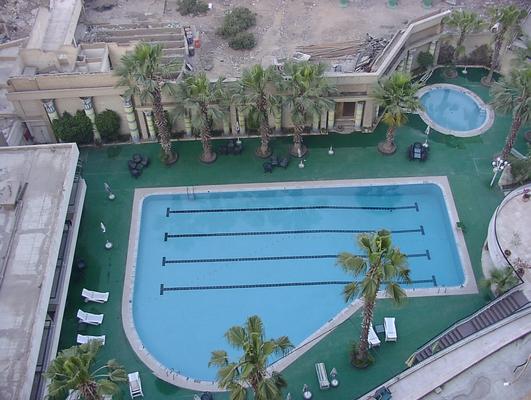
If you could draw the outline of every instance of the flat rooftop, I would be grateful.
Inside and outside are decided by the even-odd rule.
[[[19,147],[0,147],[0,257],[0,364],[3,370],[0,376],[0,397],[4,400],[29,399],[38,357],[66,215],[79,153],[76,144],[57,144]],[[11,205],[17,199],[16,206]]]

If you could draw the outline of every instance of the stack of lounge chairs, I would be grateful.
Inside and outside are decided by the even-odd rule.
[[[84,311],[85,310],[78,309],[76,317],[77,315],[80,325],[80,329],[89,325],[101,325],[103,321],[104,314],[96,314]],[[84,288],[81,294],[86,303],[87,302],[104,303],[108,301],[109,296],[109,292],[100,292],[89,290]],[[97,340],[101,341],[104,346],[105,342],[105,335],[95,336],[90,335],[78,334],[77,337],[77,344],[85,344],[92,340]]]
[[[397,333],[395,323],[395,318],[393,317],[388,317],[384,318],[385,340],[386,342],[391,341],[397,342]]]
[[[369,348],[380,346],[381,342],[373,328],[372,323],[369,328],[368,339],[369,344]]]

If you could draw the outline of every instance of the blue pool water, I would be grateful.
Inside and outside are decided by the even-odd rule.
[[[454,89],[444,88],[436,88],[427,92],[421,96],[420,101],[423,106],[424,110],[433,121],[444,128],[455,131],[463,132],[479,128],[486,122],[487,116],[485,109],[480,108],[473,98],[467,94]]]
[[[458,286],[464,282],[464,277],[441,188],[433,184],[411,185],[229,192],[196,194],[195,199],[190,199],[185,195],[152,195],[143,201],[133,300],[133,317],[140,338],[147,350],[166,367],[195,379],[215,380],[216,369],[207,367],[211,350],[224,349],[235,355],[223,336],[230,326],[242,324],[249,315],[259,315],[264,322],[267,337],[288,336],[296,346],[345,307],[341,288],[352,278],[335,265],[335,257],[341,251],[360,253],[355,240],[356,232],[385,228],[392,230],[394,243],[408,256],[415,287]]]

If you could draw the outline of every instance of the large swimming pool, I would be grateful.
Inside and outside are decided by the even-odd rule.
[[[195,379],[215,380],[216,369],[207,367],[211,350],[223,349],[232,352],[223,335],[231,326],[242,324],[248,316],[258,314],[265,323],[267,338],[287,335],[296,346],[345,308],[341,288],[352,278],[335,265],[336,255],[344,250],[359,254],[355,239],[357,233],[385,228],[392,231],[394,243],[408,256],[415,288],[453,287],[463,285],[464,275],[445,201],[440,186],[433,184],[409,184],[390,186],[344,187],[232,191],[192,193],[177,195],[152,195],[144,198],[141,208],[132,309],[134,323],[139,338],[146,351],[168,369]]]

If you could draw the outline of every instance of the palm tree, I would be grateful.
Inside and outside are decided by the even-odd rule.
[[[240,86],[240,92],[238,96],[238,103],[242,104],[245,112],[253,109],[257,112],[257,116],[260,128],[261,143],[260,147],[256,150],[256,156],[263,158],[268,158],[271,154],[271,150],[269,146],[270,137],[269,114],[274,107],[279,103],[279,96],[272,93],[272,87],[279,87],[281,79],[281,77],[276,68],[272,66],[265,70],[260,64],[256,64],[249,69],[245,69],[239,82]]]
[[[162,103],[162,93],[170,91],[171,84],[167,80],[174,77],[179,73],[181,65],[178,61],[174,61],[167,63],[162,63],[163,49],[160,44],[154,45],[142,42],[136,45],[133,52],[122,56],[120,65],[116,68],[115,74],[120,77],[116,86],[128,87],[123,95],[128,96],[139,96],[141,103],[151,102],[160,141],[163,152],[163,161],[168,165],[175,163],[178,158],[178,154],[172,150],[169,127]]]
[[[323,64],[313,64],[309,62],[303,62],[299,63],[289,63],[284,66],[284,73],[286,77],[283,87],[286,93],[285,102],[290,106],[292,114],[292,120],[295,126],[293,140],[293,145],[290,149],[290,153],[294,156],[302,157],[306,154],[307,150],[306,146],[302,143],[302,134],[308,118],[321,115],[323,111],[331,110],[334,106],[334,101],[326,98],[334,89],[323,75],[327,67]]]
[[[385,291],[390,298],[399,304],[406,296],[405,291],[401,288],[400,283],[410,284],[410,271],[406,264],[408,259],[400,250],[392,245],[391,234],[388,230],[381,230],[373,233],[363,233],[358,235],[357,240],[358,246],[366,253],[365,257],[357,256],[347,252],[343,252],[338,255],[337,264],[342,267],[345,272],[352,274],[356,277],[363,276],[362,281],[353,281],[344,287],[343,294],[346,302],[352,302],[359,294],[363,300],[363,313],[360,338],[356,353],[353,358],[354,366],[365,367],[369,364],[368,351],[368,333],[372,323],[376,297],[381,285],[385,284]]]
[[[454,63],[456,63],[458,56],[464,53],[464,48],[463,44],[465,37],[468,33],[480,30],[484,25],[484,23],[476,13],[464,10],[454,10],[444,22],[449,26],[457,29],[459,34],[454,55]]]
[[[379,105],[384,109],[382,120],[388,127],[385,141],[378,143],[378,150],[384,154],[393,154],[397,148],[394,142],[394,137],[396,129],[404,124],[408,121],[406,114],[408,112],[414,112],[422,107],[416,93],[423,86],[421,83],[413,82],[410,75],[400,72],[396,72],[388,78],[380,82],[374,91],[374,97]]]
[[[492,82],[493,73],[498,64],[499,55],[504,41],[520,30],[520,23],[527,14],[526,11],[512,5],[507,6],[498,6],[490,8],[488,11],[492,28],[491,29],[495,31],[494,42],[494,50],[492,56],[488,75],[482,81],[483,85],[490,86]]]
[[[499,296],[506,292],[519,283],[519,281],[513,269],[509,266],[503,268],[493,269],[490,274],[490,278],[486,279],[482,282],[484,286],[489,288],[494,285],[494,295]]]
[[[92,340],[86,344],[71,347],[60,352],[57,356],[51,363],[45,375],[50,381],[48,385],[48,397],[53,400],[55,399],[62,400],[68,397],[70,391],[78,391],[81,399],[86,400],[99,400],[105,395],[115,395],[121,392],[118,383],[127,382],[126,370],[114,360],[110,360],[104,365],[97,368],[93,368],[96,356],[102,344],[99,340]]]
[[[223,82],[224,78],[220,77],[217,82],[212,84],[204,72],[195,75],[190,76],[180,82],[177,88],[175,97],[179,105],[175,110],[177,115],[187,112],[191,112],[191,118],[192,126],[199,131],[203,150],[199,160],[205,163],[211,163],[215,161],[217,156],[211,146],[212,127],[214,119],[223,119],[223,113],[219,105],[220,99],[229,95],[225,91]]]
[[[493,107],[498,111],[504,113],[512,113],[512,122],[501,157],[506,160],[514,144],[518,132],[521,126],[526,124],[531,118],[531,66],[526,67],[518,70],[514,70],[507,76],[503,78],[493,86],[491,90],[492,102]]]
[[[280,374],[275,372],[269,373],[266,368],[269,358],[274,354],[285,354],[293,347],[287,336],[282,336],[276,339],[265,340],[265,334],[263,324],[260,318],[256,315],[248,318],[244,326],[234,326],[227,331],[225,336],[231,346],[244,351],[238,362],[229,362],[227,352],[222,350],[213,351],[209,365],[218,366],[218,382],[219,386],[230,391],[230,400],[247,400],[247,393],[246,388],[250,387],[254,393],[254,400],[281,400],[281,388],[286,387],[286,383]]]

